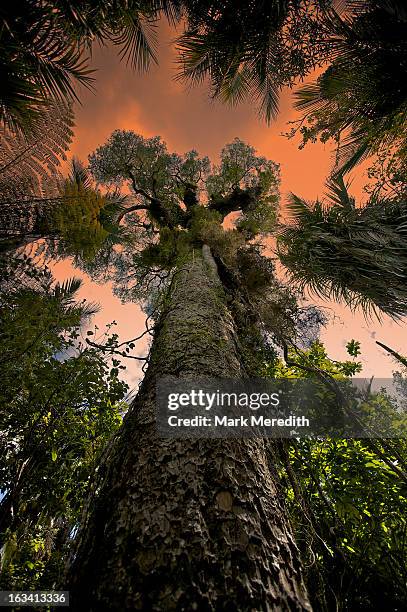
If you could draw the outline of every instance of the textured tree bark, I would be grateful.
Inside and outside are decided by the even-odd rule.
[[[155,384],[157,376],[193,377],[244,377],[237,336],[214,261],[206,247],[181,268],[175,278],[168,306],[160,321],[153,344],[150,364],[138,396],[109,452],[104,464],[100,469],[94,497],[90,501],[64,587],[70,590],[73,609],[87,612],[109,610],[311,610],[302,579],[298,552],[278,493],[276,479],[269,468],[265,443],[263,439],[195,440],[160,439],[156,434],[155,415]]]

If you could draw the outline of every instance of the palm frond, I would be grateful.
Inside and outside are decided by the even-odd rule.
[[[95,302],[87,302],[79,305],[80,314],[81,318],[85,320],[90,318],[92,317],[99,312],[100,312],[101,308],[99,304]]]
[[[341,176],[351,171],[358,164],[365,160],[371,153],[374,145],[366,140],[357,138],[350,143],[340,146],[338,150],[336,166],[334,170],[334,176]]]
[[[330,65],[316,81],[302,86],[296,94],[295,106],[307,121],[303,128],[304,140],[319,138],[324,142],[331,138],[338,142],[335,174],[344,174],[381,148],[387,147],[394,155],[394,147],[403,148],[405,141],[396,126],[403,125],[407,103],[407,75],[405,59],[407,46],[405,8],[400,0],[371,0],[364,2],[348,2],[342,15],[330,7],[325,11],[325,25],[328,36]]]
[[[139,14],[124,13],[119,34],[111,36],[111,39],[115,45],[121,46],[120,58],[125,60],[135,69],[144,71],[148,68],[151,62],[157,63],[157,59],[156,50],[157,46],[156,23],[152,19]]]
[[[57,283],[53,289],[53,296],[59,299],[64,300],[71,300],[83,285],[83,281],[76,277],[72,277],[61,283]]]
[[[59,33],[54,31],[51,25],[45,29],[39,24],[32,34],[33,39],[27,51],[31,55],[26,60],[31,69],[32,73],[36,75],[36,81],[39,85],[44,98],[48,96],[57,100],[78,99],[73,83],[76,82],[90,89],[94,80],[90,75],[95,71],[88,68],[88,58],[83,57],[82,49],[75,41],[71,42]]]
[[[304,2],[289,3],[284,0],[269,2],[250,2],[226,0],[220,4],[210,1],[206,3],[186,3],[187,28],[177,41],[179,56],[178,64],[180,69],[177,78],[196,84],[208,78],[214,95],[229,103],[239,103],[249,98],[257,103],[260,115],[268,122],[275,118],[278,110],[278,100],[281,89],[285,86],[291,86],[295,78],[302,78],[315,65],[316,49],[321,44],[314,39],[321,25],[319,11],[308,11]]]
[[[286,266],[295,285],[302,291],[307,289],[321,298],[343,301],[352,309],[361,308],[367,316],[378,316],[382,311],[395,319],[407,315],[407,203],[403,200],[387,200],[373,195],[365,207],[357,208],[354,199],[349,195],[343,177],[331,178],[328,184],[328,194],[329,206],[317,202],[310,204],[291,194],[288,208],[292,213],[292,223],[281,229],[278,238],[278,250],[281,261]]]
[[[287,209],[289,216],[293,222],[299,222],[303,218],[309,215],[311,209],[311,205],[304,200],[293,193],[290,193],[287,200]]]
[[[68,180],[77,185],[81,186],[85,189],[90,189],[92,185],[92,178],[90,173],[79,158],[73,157],[72,159],[68,176]]]
[[[153,10],[156,14],[163,13],[170,25],[174,26],[181,20],[183,12],[182,2],[178,0],[153,0],[152,5]]]
[[[59,302],[66,316],[72,314],[80,317],[81,322],[90,318],[100,311],[100,307],[98,303],[84,301],[78,302],[75,297],[77,293],[83,285],[83,281],[76,277],[72,277],[61,283],[57,283],[52,289],[51,295]]]
[[[315,112],[326,106],[326,103],[321,96],[321,90],[320,86],[317,82],[313,82],[302,86],[299,90],[295,92],[294,107],[298,110],[302,111]]]
[[[199,84],[207,76],[214,75],[217,73],[216,60],[216,55],[214,52],[214,42],[212,37],[199,33],[195,30],[186,32],[177,39],[177,47],[179,54],[177,59],[177,63],[180,68],[175,78],[177,80],[184,81],[188,80],[195,84]]]
[[[13,13],[9,17],[9,21],[3,24],[3,35],[0,44],[2,59],[0,63],[0,109],[0,119],[5,125],[14,130],[20,130],[27,135],[35,128],[44,108],[51,100],[64,104],[77,98],[75,84],[81,84],[90,89],[93,81],[87,62],[78,43],[71,40],[49,20],[47,14],[43,14],[40,9],[26,20],[27,24],[23,26],[23,16],[13,21]]]
[[[345,184],[343,174],[338,174],[335,176],[330,178],[327,182],[327,196],[332,204],[342,207],[345,209],[351,210],[355,208],[355,199],[349,193],[348,189],[349,183]]]
[[[92,42],[96,40],[102,43],[111,41],[120,47],[120,56],[136,68],[145,70],[151,61],[156,62],[156,24],[161,13],[165,14],[168,20],[173,22],[181,17],[181,4],[175,0],[152,0],[146,3],[130,0],[123,2],[102,1],[95,3],[84,2],[80,3],[23,0],[16,3],[5,3],[1,10],[2,24],[0,46],[0,121],[10,129],[20,130],[27,135],[40,118],[43,105],[50,101],[63,102],[78,100],[78,85],[93,89],[93,72],[88,65]]]
[[[264,117],[267,123],[269,123],[277,117],[279,109],[279,101],[280,87],[278,81],[268,74],[265,76],[256,72],[254,82],[257,86],[256,89],[258,93],[258,98],[260,101],[259,112],[260,116]]]
[[[243,102],[247,96],[250,89],[250,75],[247,68],[239,64],[235,65],[231,65],[228,71],[221,80],[214,94],[223,101],[233,105]]]

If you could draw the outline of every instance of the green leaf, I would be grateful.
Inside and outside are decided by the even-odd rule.
[[[356,357],[361,353],[360,348],[360,342],[357,341],[353,339],[347,343],[346,346],[347,351],[351,356]]]

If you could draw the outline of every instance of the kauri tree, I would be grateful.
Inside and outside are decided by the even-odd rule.
[[[164,376],[178,378],[214,377],[243,378],[254,375],[270,350],[271,335],[285,343],[294,332],[293,302],[274,279],[272,263],[261,255],[260,237],[270,231],[275,220],[279,180],[278,165],[256,155],[254,149],[237,139],[223,149],[219,166],[191,151],[183,156],[169,152],[159,137],[147,139],[128,131],[117,131],[90,158],[91,169],[97,182],[119,186],[124,182],[131,187],[135,201],[125,216],[137,215],[137,234],[133,253],[127,253],[139,294],[154,294],[155,330],[146,373],[138,394],[98,471],[93,495],[86,507],[76,545],[64,584],[70,591],[75,609],[97,610],[150,609],[310,609],[299,560],[275,467],[275,446],[265,439],[197,440],[162,439],[157,435],[155,398],[157,378]]]

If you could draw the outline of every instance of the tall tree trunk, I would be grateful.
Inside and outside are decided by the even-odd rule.
[[[276,478],[268,464],[266,442],[262,439],[191,440],[163,439],[157,436],[155,420],[155,384],[158,376],[190,377],[244,377],[238,339],[215,263],[208,248],[204,247],[175,276],[168,306],[159,323],[152,348],[150,364],[139,393],[99,472],[94,498],[90,500],[64,587],[70,590],[74,609],[87,611],[118,610],[309,610],[310,606],[302,580],[298,553],[278,492]]]

